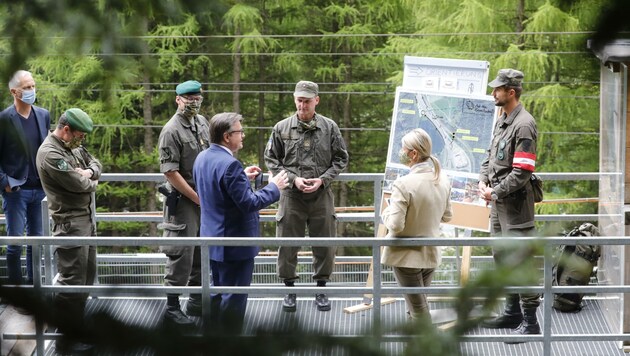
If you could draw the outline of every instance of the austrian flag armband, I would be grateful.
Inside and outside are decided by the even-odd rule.
[[[532,153],[519,151],[520,152],[515,152],[512,165],[514,168],[518,168],[529,171],[533,172],[535,170],[536,158],[536,154]]]

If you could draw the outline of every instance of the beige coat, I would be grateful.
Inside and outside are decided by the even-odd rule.
[[[439,227],[441,222],[447,222],[451,220],[452,214],[450,199],[451,184],[448,178],[442,173],[438,182],[434,182],[434,174],[431,165],[426,162],[413,167],[408,175],[398,178],[393,184],[393,189],[390,204],[382,214],[382,221],[389,231],[387,238],[418,237],[439,237]],[[412,268],[436,268],[440,264],[441,258],[440,246],[413,246],[401,247],[385,246],[381,261],[384,265]]]

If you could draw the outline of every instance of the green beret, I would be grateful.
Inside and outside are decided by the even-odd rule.
[[[176,88],[176,94],[178,95],[193,94],[200,94],[201,92],[201,85],[198,81],[192,80],[191,80],[178,84]]]
[[[82,110],[78,108],[71,108],[66,111],[65,115],[69,125],[73,130],[75,130],[86,133],[91,133],[93,130],[93,122],[91,118]]]

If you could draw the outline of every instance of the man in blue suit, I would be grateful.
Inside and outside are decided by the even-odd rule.
[[[49,133],[50,127],[50,115],[47,110],[33,105],[36,99],[35,84],[31,72],[20,70],[15,73],[9,83],[10,92],[14,99],[14,103],[0,113],[0,186],[3,200],[2,204],[6,219],[7,236],[23,236],[25,232],[29,236],[42,236],[43,230],[41,208],[41,201],[45,196],[35,164],[35,158],[39,147]],[[7,249],[7,260],[8,284],[23,284],[23,279],[21,265],[22,245],[9,245]],[[32,247],[27,245],[27,284],[33,284],[32,253]]]
[[[259,237],[259,210],[277,201],[280,196],[280,190],[286,187],[288,181],[286,171],[281,171],[275,176],[270,176],[268,185],[262,189],[254,192],[249,181],[262,173],[260,168],[256,166],[244,167],[234,156],[243,146],[244,133],[241,122],[242,116],[235,113],[220,113],[210,119],[210,132],[211,146],[199,154],[194,163],[193,176],[199,196],[201,209],[201,221],[200,236],[213,238],[230,237]],[[256,246],[211,246],[210,251],[210,262],[213,286],[250,286],[254,265],[254,259],[260,248]],[[239,333],[242,327],[247,301],[247,294],[218,293],[211,296],[211,320],[219,323],[221,331]]]

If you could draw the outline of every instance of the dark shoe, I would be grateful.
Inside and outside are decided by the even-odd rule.
[[[487,328],[508,328],[513,329],[519,326],[523,320],[523,315],[521,311],[520,302],[520,298],[518,294],[508,294],[506,297],[506,302],[504,310],[498,317],[482,321],[480,326]]]
[[[190,298],[186,304],[185,309],[184,311],[186,315],[190,316],[201,317],[202,315],[202,304],[201,300]]]
[[[296,310],[296,294],[287,294],[284,298],[283,300],[282,309],[284,312],[295,312]]]
[[[541,334],[540,324],[536,323],[537,324],[531,324],[524,320],[515,330],[511,332],[511,335],[536,335]],[[506,341],[505,344],[519,344],[524,343],[527,341]]]
[[[324,294],[316,294],[315,301],[317,308],[318,311],[329,311],[331,310],[331,306],[329,301],[326,295]]]
[[[194,326],[194,322],[185,315],[179,308],[175,307],[168,307],[164,315],[164,322],[169,324],[174,325],[179,327],[190,328]]]
[[[31,315],[35,314],[30,310],[22,307],[15,307],[15,309],[19,314],[24,315]]]
[[[532,308],[524,308],[523,310],[524,314],[522,323],[510,334],[514,335],[536,335],[541,333],[540,325],[537,321],[536,311],[536,307]],[[506,344],[518,344],[526,342],[524,341],[513,341],[509,342],[506,342]]]
[[[79,342],[68,342],[61,339],[56,342],[56,353],[59,355],[90,355],[93,353],[94,349],[93,345],[83,343]]]
[[[523,315],[521,314],[509,315],[504,313],[499,316],[495,318],[485,320],[481,322],[481,326],[487,328],[491,328],[495,329],[500,328],[508,328],[513,329],[518,327],[522,323],[523,319]]]

